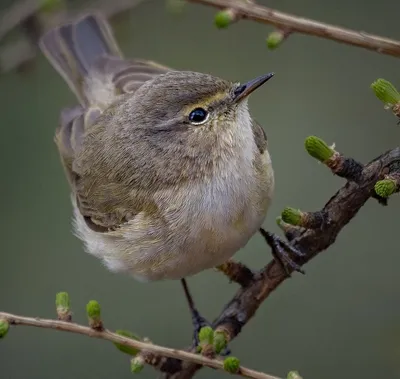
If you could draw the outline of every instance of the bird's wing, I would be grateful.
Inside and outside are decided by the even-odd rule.
[[[154,205],[151,204],[151,197],[142,191],[135,192],[131,187],[125,185],[115,177],[108,180],[99,182],[94,176],[87,174],[81,176],[74,168],[74,161],[87,133],[91,133],[91,127],[97,127],[95,121],[107,108],[92,106],[86,108],[80,106],[63,111],[61,119],[61,124],[57,131],[55,140],[59,150],[69,182],[76,198],[77,205],[88,226],[99,233],[117,229],[138,213],[144,210],[151,212]],[[110,62],[103,58],[103,73],[107,73],[108,77],[112,79],[115,99],[122,95],[133,93],[147,81],[169,70],[168,68],[149,61],[138,60],[130,61],[117,61],[113,58]],[[113,62],[118,64],[118,69],[112,70]]]
[[[94,229],[104,229],[115,228],[127,219],[126,210],[132,208],[133,213],[136,209],[146,207],[142,200],[139,206],[140,193],[136,197],[116,178],[105,178],[101,184],[96,176],[90,173],[83,174],[75,169],[79,154],[88,134],[98,127],[96,121],[119,97],[133,93],[144,83],[170,70],[169,68],[150,61],[136,59],[132,60],[124,59],[107,20],[99,14],[91,13],[51,29],[42,36],[39,44],[42,51],[56,70],[64,79],[81,104],[62,112],[59,126],[56,132],[55,139],[66,174],[76,198],[79,209],[89,225]],[[105,147],[101,145],[96,147],[99,154]],[[93,164],[89,162],[88,167],[93,169]],[[91,158],[99,156],[89,154]],[[107,154],[102,154],[103,158],[107,158]],[[132,205],[129,201],[137,202]]]
[[[170,69],[150,61],[138,60],[129,61],[112,57],[102,57],[95,66],[97,75],[92,76],[100,81],[100,85],[104,85],[105,94],[101,94],[102,87],[100,87],[95,95],[100,98],[111,98],[111,104],[120,96],[129,93],[133,93],[142,85],[147,81],[152,79],[161,74],[168,72]],[[64,109],[61,114],[59,127],[56,129],[55,140],[63,162],[66,169],[68,178],[70,179],[72,167],[72,163],[76,154],[82,143],[85,134],[95,122],[98,117],[107,109],[107,104],[103,106],[102,102],[92,102],[88,107],[81,105],[71,108]]]
[[[267,148],[268,143],[266,134],[264,130],[258,122],[253,119],[252,122],[252,129],[255,142],[259,151],[261,155],[264,154],[264,153]]]

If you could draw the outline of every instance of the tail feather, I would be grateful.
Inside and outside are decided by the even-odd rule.
[[[92,66],[103,56],[111,56],[122,57],[122,55],[108,23],[104,18],[97,14],[88,14],[73,22],[65,24],[51,30],[44,34],[40,40],[39,45],[42,51],[52,65],[64,79],[80,101],[82,105],[87,105],[87,100],[83,92],[82,85],[84,79],[89,73]]]

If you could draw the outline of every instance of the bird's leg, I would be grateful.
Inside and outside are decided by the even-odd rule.
[[[191,313],[193,326],[194,330],[194,334],[193,338],[196,345],[196,347],[199,343],[198,335],[202,327],[206,326],[210,326],[211,328],[211,325],[206,319],[201,316],[194,304],[194,302],[192,296],[190,292],[187,284],[186,279],[182,278],[181,281],[189,307]]]
[[[191,313],[194,332],[193,337],[193,348],[196,348],[199,344],[199,339],[198,335],[202,327],[208,326],[212,328],[212,324],[203,317],[201,315],[195,306],[193,299],[188,287],[186,279],[182,278],[181,281],[184,291],[189,307]],[[225,348],[220,355],[224,356],[230,354],[229,348]]]
[[[288,265],[293,270],[305,274],[301,267],[291,259],[288,253],[289,252],[297,256],[301,257],[305,256],[305,254],[291,245],[289,242],[287,242],[275,234],[267,231],[260,227],[260,232],[268,244],[271,248],[274,259],[280,264],[285,271],[288,276],[290,276],[290,272],[288,269]]]

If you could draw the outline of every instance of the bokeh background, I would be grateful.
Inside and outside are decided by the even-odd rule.
[[[270,71],[276,71],[276,77],[250,99],[251,111],[267,132],[276,173],[276,195],[264,227],[279,233],[275,219],[286,205],[317,211],[344,182],[308,156],[304,149],[304,138],[317,134],[345,154],[365,162],[399,144],[400,132],[393,115],[385,111],[368,86],[377,78],[384,77],[400,87],[400,61],[392,57],[310,36],[294,35],[274,52],[266,49],[265,38],[273,28],[245,20],[221,32],[213,26],[214,9],[190,4],[180,17],[167,12],[164,0],[148,0],[112,20],[117,38],[127,56],[153,59],[175,68],[202,71],[233,80],[243,81]],[[54,297],[57,291],[69,291],[75,321],[86,324],[85,304],[95,298],[102,306],[105,325],[111,329],[129,329],[159,344],[180,348],[191,342],[191,321],[179,282],[137,283],[133,279],[108,272],[99,261],[83,252],[81,243],[71,234],[71,209],[68,188],[53,139],[60,109],[76,101],[61,79],[40,54],[32,67],[25,73],[9,72],[0,76],[1,139],[0,160],[1,184],[1,213],[0,310],[30,316],[55,317]],[[400,260],[398,237],[400,199],[395,196],[386,208],[370,200],[340,235],[336,243],[306,266],[307,276],[297,274],[283,284],[262,306],[230,348],[245,366],[283,377],[294,368],[307,379],[362,378],[400,378],[400,278],[398,271]],[[0,343],[0,377],[5,379],[130,378],[129,358],[109,343],[50,330],[16,327]],[[294,14],[400,39],[398,18],[400,3],[393,0],[369,1],[357,0],[351,1],[282,0],[259,2]],[[238,288],[220,274],[210,270],[191,278],[189,282],[199,308],[206,317],[213,320]],[[260,268],[272,258],[261,236],[255,236],[236,257],[253,268]],[[197,377],[210,379],[229,375],[204,368]],[[159,374],[148,366],[140,376],[153,379]],[[13,1],[2,1],[0,6],[5,10]]]

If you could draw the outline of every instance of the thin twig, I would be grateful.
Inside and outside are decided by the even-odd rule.
[[[261,6],[249,1],[225,0],[185,0],[194,3],[199,3],[221,9],[232,9],[242,18],[273,25],[280,29],[284,28],[296,32],[304,34],[311,35],[331,40],[360,47],[380,53],[390,55],[396,57],[400,57],[400,41],[395,40],[371,34],[361,31],[357,31],[324,23],[278,11],[277,10]]]
[[[165,347],[128,338],[122,336],[107,330],[97,331],[89,327],[74,323],[49,319],[34,318],[16,315],[8,313],[0,312],[0,319],[7,320],[12,325],[21,325],[45,328],[84,335],[94,338],[106,340],[117,343],[137,349],[141,351],[150,352],[161,356],[178,359],[183,361],[192,362],[203,366],[207,366],[215,369],[224,370],[223,361],[215,359],[210,359],[203,356],[184,351]],[[273,376],[241,366],[237,375],[249,378],[258,379],[280,379],[277,377]]]

